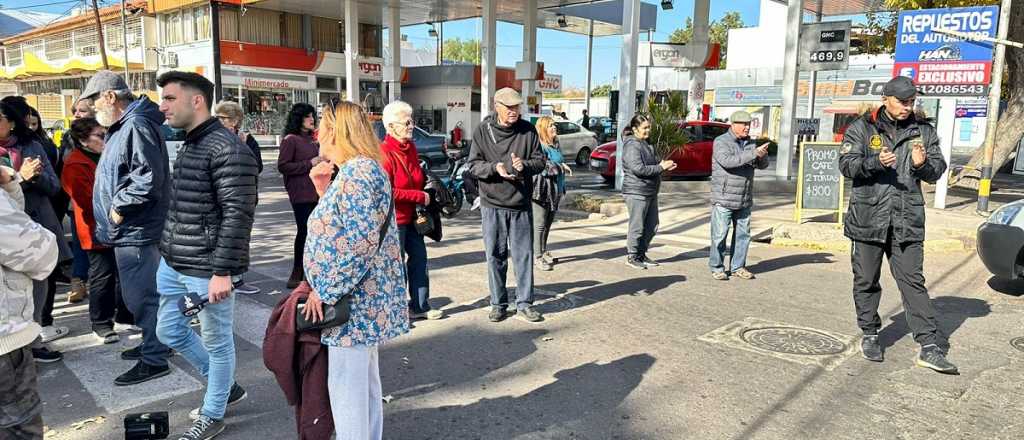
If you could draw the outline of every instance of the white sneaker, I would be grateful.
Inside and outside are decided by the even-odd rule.
[[[134,325],[125,324],[119,323],[114,323],[114,330],[117,332],[142,333],[142,329]]]
[[[69,332],[68,327],[64,327],[46,326],[48,327],[43,327],[40,335],[43,343],[46,343],[68,336]]]
[[[432,309],[428,311],[423,313],[410,313],[410,319],[413,320],[423,319],[432,320],[437,320],[443,318],[445,315],[443,311],[438,309]]]
[[[477,197],[474,201],[471,207],[471,211],[475,211],[479,209],[480,207],[481,201],[480,197]]]

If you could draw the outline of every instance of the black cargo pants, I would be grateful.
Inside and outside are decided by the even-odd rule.
[[[853,293],[858,325],[865,335],[876,335],[881,327],[881,321],[877,311],[881,296],[880,274],[883,255],[888,259],[891,272],[901,293],[904,311],[907,323],[917,342],[922,346],[939,343],[936,322],[936,312],[927,291],[923,274],[923,242],[894,243],[892,227],[890,228],[885,243],[853,241],[852,258],[852,267],[854,276]]]

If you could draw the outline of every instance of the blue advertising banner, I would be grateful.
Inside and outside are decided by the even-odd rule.
[[[918,86],[923,86],[932,94],[965,95],[982,94],[991,79],[993,48],[991,43],[964,41],[958,38],[934,32],[932,28],[940,28],[995,38],[999,15],[997,6],[973,7],[903,11],[899,15],[894,67],[893,74],[911,77]],[[957,85],[957,89],[936,88],[935,85]]]

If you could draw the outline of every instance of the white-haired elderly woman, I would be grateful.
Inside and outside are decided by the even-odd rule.
[[[415,228],[416,208],[419,205],[427,206],[432,202],[430,194],[424,191],[426,176],[419,163],[419,155],[412,139],[414,127],[411,106],[403,101],[395,101],[384,107],[382,117],[386,135],[381,145],[383,156],[383,167],[387,173],[391,182],[402,253],[405,260],[408,282],[410,319],[439,319],[443,317],[443,311],[431,309],[429,302],[429,279],[427,267],[427,256],[424,238]]]
[[[262,174],[263,166],[263,162],[259,145],[252,135],[240,129],[244,114],[242,107],[237,102],[224,100],[218,103],[214,106],[213,113],[223,126],[237,134],[242,141],[252,150],[257,160],[258,172]],[[234,291],[241,294],[257,294],[261,291],[258,287],[246,284],[241,276],[233,277],[234,285]]]

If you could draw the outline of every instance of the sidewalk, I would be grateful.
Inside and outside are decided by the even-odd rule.
[[[755,240],[777,246],[848,252],[851,242],[843,236],[842,226],[835,223],[835,215],[825,214],[806,218],[798,225],[794,220],[796,181],[780,179],[769,175],[760,175],[755,180],[755,203],[751,220],[751,233]],[[682,241],[706,245],[710,235],[709,180],[687,180],[683,181],[664,181],[659,197],[660,213],[659,235],[681,236]],[[951,188],[947,198],[947,210],[932,209],[934,196],[933,188],[926,187],[926,252],[970,252],[976,248],[976,229],[985,219],[974,212],[976,200],[969,192]],[[625,230],[628,217],[621,196],[609,187],[583,181],[565,197],[562,208],[570,212],[575,210],[578,217],[587,217],[586,221]],[[1020,176],[1002,181],[1002,189],[993,195],[990,207],[994,209],[1007,202],[1020,198],[1020,192],[1024,186],[1016,181]],[[844,210],[849,197],[843,202]]]

